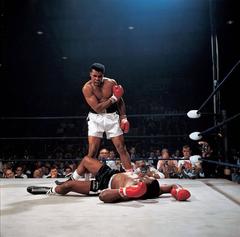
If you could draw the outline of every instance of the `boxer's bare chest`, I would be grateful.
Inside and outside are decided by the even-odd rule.
[[[109,99],[109,98],[112,94],[112,84],[110,83],[103,83],[103,85],[96,87],[92,86],[92,92],[98,100],[98,101],[102,102],[100,101],[104,101],[108,99]]]
[[[125,173],[120,173],[115,175],[112,181],[112,188],[116,188],[130,186],[135,185],[137,184],[139,180],[137,175],[128,175]]]

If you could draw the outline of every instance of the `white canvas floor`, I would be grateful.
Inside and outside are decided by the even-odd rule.
[[[42,186],[52,186],[54,179],[28,179],[24,180],[16,179],[0,179],[1,197],[1,221],[0,237],[44,237],[53,236],[60,237],[64,236],[79,237],[83,236],[102,237],[118,237],[122,236],[141,237],[164,237],[168,236],[173,237],[187,236],[202,237],[208,236],[213,237],[217,236],[236,237],[240,237],[240,185],[227,180],[219,179],[187,180],[167,179],[161,180],[162,183],[178,183],[189,189],[192,195],[189,201],[183,202],[178,202],[168,194],[163,195],[159,198],[150,200],[138,201],[132,201],[114,204],[104,204],[96,197],[89,197],[73,193],[63,196],[32,195],[26,192],[26,187],[31,185]]]

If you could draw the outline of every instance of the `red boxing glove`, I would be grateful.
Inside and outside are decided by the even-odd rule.
[[[172,188],[171,193],[174,198],[179,201],[184,201],[188,199],[191,195],[189,191],[185,189],[181,188],[176,188],[178,189]]]
[[[124,93],[124,91],[121,85],[114,85],[112,89],[113,90],[113,94],[110,98],[110,99],[112,102],[113,103],[117,102],[123,95]]]
[[[125,118],[121,120],[120,123],[120,127],[123,131],[124,133],[128,133],[130,127],[130,123],[128,122],[127,118]]]
[[[142,182],[139,182],[137,185],[125,187],[126,188],[121,188],[120,187],[119,192],[122,197],[137,198],[141,197],[142,196],[146,193],[147,189],[146,183]]]

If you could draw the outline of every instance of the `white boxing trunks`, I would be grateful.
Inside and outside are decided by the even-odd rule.
[[[101,139],[103,136],[104,131],[106,134],[107,139],[113,138],[123,134],[123,132],[120,127],[119,120],[119,116],[116,112],[112,113],[103,113],[97,114],[89,112],[88,117],[88,136],[100,137]]]

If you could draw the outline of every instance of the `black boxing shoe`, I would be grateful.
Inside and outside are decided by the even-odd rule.
[[[51,187],[35,186],[30,186],[28,187],[27,188],[27,192],[28,192],[34,195],[47,194],[51,189]]]

